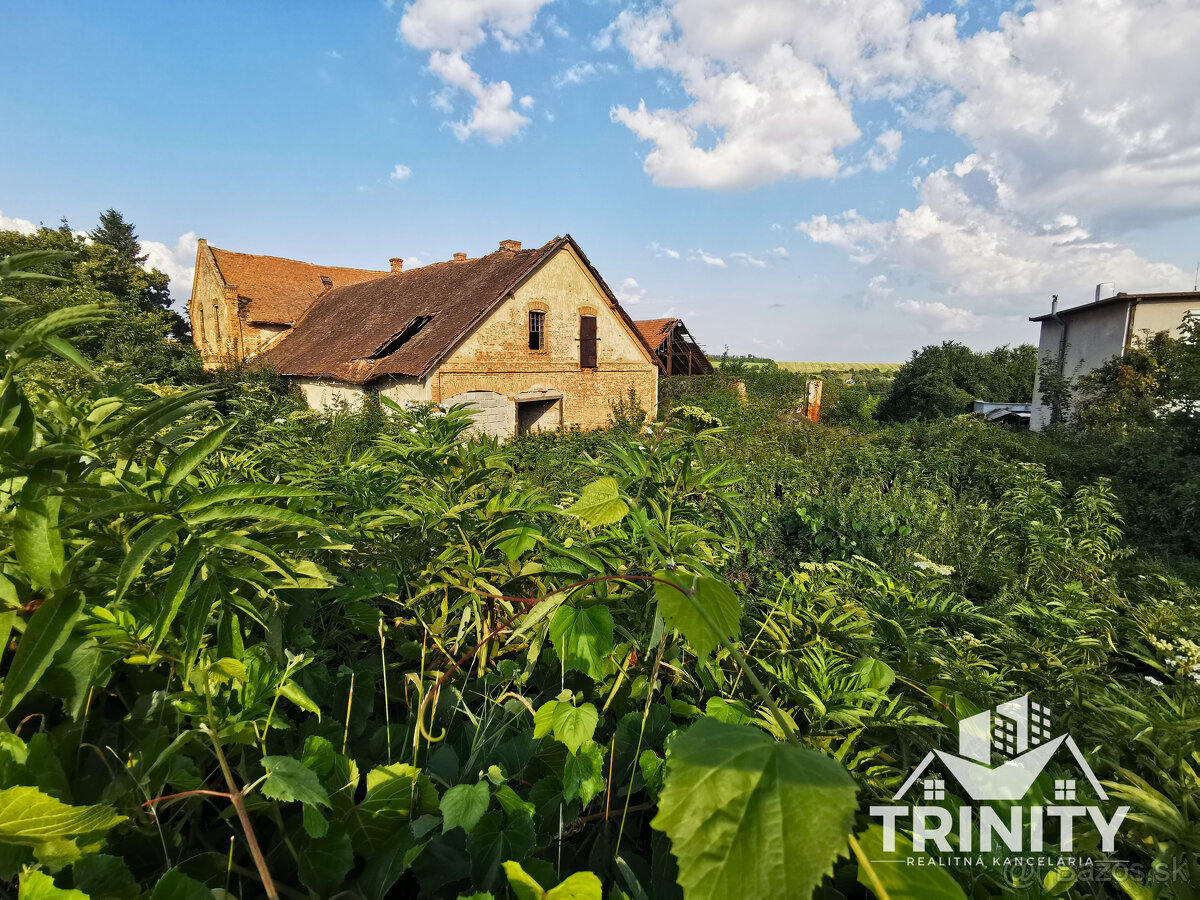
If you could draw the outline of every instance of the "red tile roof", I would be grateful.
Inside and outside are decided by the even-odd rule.
[[[422,377],[454,349],[497,305],[563,247],[570,245],[594,276],[616,311],[633,331],[633,324],[570,234],[535,249],[497,251],[475,259],[441,262],[328,291],[261,360],[283,375],[319,377],[324,376],[361,384],[386,375]],[[386,350],[388,344],[399,339],[406,331],[413,332],[395,348]],[[423,317],[429,319],[412,330]]]
[[[660,319],[635,321],[634,326],[652,353],[658,350],[670,331],[679,320],[675,318],[664,318]]]
[[[325,266],[287,259],[228,251],[209,246],[225,284],[236,287],[239,297],[248,301],[246,312],[247,321],[259,323],[289,324],[300,318],[320,295],[328,289],[322,279],[324,275],[337,287],[364,282],[386,276],[389,272]]]

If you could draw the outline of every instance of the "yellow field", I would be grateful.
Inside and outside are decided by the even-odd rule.
[[[877,368],[882,374],[893,374],[901,367],[901,363],[856,363],[834,362],[807,362],[777,361],[777,365],[781,368],[790,371],[805,373],[819,373],[825,371],[830,371],[838,373],[847,372],[869,372]]]

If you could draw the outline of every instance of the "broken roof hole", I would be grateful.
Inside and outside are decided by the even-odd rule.
[[[376,349],[368,358],[373,359],[381,359],[394,353],[419,333],[422,329],[434,316],[430,315],[422,315],[410,319],[403,329],[396,333]]]

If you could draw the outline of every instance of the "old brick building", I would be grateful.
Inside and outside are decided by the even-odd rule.
[[[382,277],[389,272],[323,266],[282,258],[241,253],[218,249],[201,239],[198,243],[196,266],[189,309],[194,340],[206,368],[216,368],[256,357],[300,318],[322,294],[336,287]]]
[[[404,271],[398,259],[395,272],[332,286],[262,352],[261,360],[299,385],[311,407],[323,407],[342,401],[354,405],[369,391],[402,402],[470,403],[477,410],[476,430],[498,437],[565,426],[598,427],[609,422],[612,404],[634,390],[646,411],[655,414],[658,365],[621,305],[569,234],[535,249],[522,249],[518,241],[503,241],[493,253],[471,259],[456,253],[454,259]]]

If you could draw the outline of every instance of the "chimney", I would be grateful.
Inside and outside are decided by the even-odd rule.
[[[501,240],[499,243],[499,250],[514,253],[521,250],[521,241],[511,240]]]
[[[468,255],[464,252],[454,252],[454,261],[459,262],[466,261]]]
[[[1103,282],[1096,285],[1095,298],[1095,302],[1115,296],[1115,282]]]
[[[403,271],[403,258],[391,258],[390,263],[391,271],[394,273],[398,273]]]
[[[332,279],[325,275],[321,275],[320,278],[321,281],[325,290],[331,289],[333,285]]]

